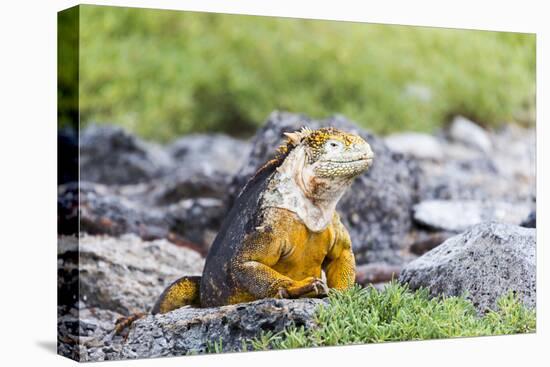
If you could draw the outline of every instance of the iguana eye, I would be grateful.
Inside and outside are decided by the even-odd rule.
[[[338,148],[342,146],[342,143],[338,141],[334,140],[330,140],[326,142],[325,146],[330,149]]]

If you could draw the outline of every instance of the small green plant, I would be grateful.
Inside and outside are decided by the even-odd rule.
[[[316,316],[318,327],[313,329],[306,329],[302,327],[292,327],[276,334],[266,333],[249,342],[253,350],[257,350],[357,344],[391,341],[420,340],[442,338],[509,334],[534,332],[536,325],[535,311],[525,308],[515,295],[509,294],[498,300],[498,309],[479,316],[471,303],[463,297],[439,297],[431,298],[427,290],[423,289],[413,292],[403,285],[394,282],[381,291],[372,287],[362,288],[358,286],[346,291],[331,291],[328,305],[320,308]]]
[[[223,341],[221,337],[216,341],[211,341],[207,342],[206,349],[206,353],[210,354],[213,353],[222,353],[223,351]]]

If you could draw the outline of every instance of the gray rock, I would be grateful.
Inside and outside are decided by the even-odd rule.
[[[170,226],[162,212],[154,207],[144,211],[140,203],[117,194],[108,186],[86,182],[81,182],[79,186],[69,185],[59,187],[59,197],[65,201],[79,200],[79,208],[80,231],[91,234],[105,234],[116,236],[128,233],[135,233],[146,239],[165,238],[169,236]],[[66,206],[70,208],[71,204]]]
[[[277,147],[284,141],[282,133],[296,130],[304,126],[314,129],[324,126],[332,126],[359,134],[369,142],[376,156],[372,168],[365,174],[358,177],[339,203],[338,210],[344,223],[350,232],[358,263],[375,262],[386,262],[397,265],[405,261],[401,251],[406,245],[406,236],[411,227],[411,210],[415,199],[416,177],[415,171],[416,167],[415,162],[391,151],[380,138],[359,128],[353,123],[341,116],[335,116],[322,120],[313,120],[307,116],[282,112],[272,112],[266,123],[256,134],[252,140],[252,149],[250,157],[240,171],[234,178],[231,191],[234,197],[254,172],[274,154]]]
[[[190,246],[186,243],[181,244],[186,247],[190,247],[205,256],[218,231],[226,211],[225,203],[222,200],[213,198],[197,198],[191,199],[183,200],[175,204],[172,204],[164,208],[165,216],[166,220],[170,222],[176,233],[180,233],[185,239],[198,246]],[[168,237],[169,240],[174,241],[174,237]]]
[[[536,211],[532,211],[524,221],[520,224],[522,227],[531,228],[536,228]]]
[[[384,263],[372,263],[368,264],[360,265],[356,267],[356,283],[357,283],[363,286],[367,286],[370,284],[378,284],[390,281],[394,279],[397,279],[401,270],[401,266],[391,265]]]
[[[158,193],[167,191],[151,189],[146,184],[118,187],[111,187],[82,181],[80,185],[70,184],[60,186],[58,190],[58,219],[61,234],[76,234],[75,229],[79,228],[81,232],[91,234],[105,234],[113,236],[119,236],[124,234],[133,233],[145,240],[167,239],[176,244],[196,250],[205,255],[214,235],[218,229],[226,209],[224,203],[221,199],[209,198],[201,198],[183,199],[172,204],[161,206],[157,205]],[[80,210],[77,209],[80,202]]]
[[[527,180],[535,176],[536,172],[536,130],[533,128],[523,128],[512,124],[501,127],[492,137],[495,154],[492,155],[496,167],[501,174],[510,178],[521,180]]]
[[[317,307],[327,301],[320,299],[280,300],[271,299],[217,308],[194,308],[186,307],[161,315],[150,315],[133,323],[127,336],[115,334],[114,329],[117,319],[134,312],[146,312],[169,283],[183,275],[196,275],[201,273],[204,261],[198,254],[162,240],[146,242],[133,235],[126,235],[119,238],[103,236],[60,236],[58,244],[58,261],[59,291],[61,295],[71,290],[79,298],[60,303],[58,307],[58,354],[81,361],[99,361],[211,352],[221,339],[224,351],[236,351],[242,348],[246,339],[255,338],[263,331],[278,332],[291,325],[302,326],[309,328],[315,327],[314,314]],[[76,283],[77,291],[71,289]]]
[[[181,199],[196,197],[225,197],[232,176],[240,168],[250,149],[250,143],[219,134],[211,135],[188,135],[177,140],[165,148],[153,143],[143,141],[119,127],[107,125],[92,125],[83,130],[80,142],[80,164],[81,180],[110,185],[124,185],[148,183],[144,190],[154,191],[155,198],[162,204],[174,203]]]
[[[118,318],[122,317],[122,315],[112,311],[94,307],[90,308],[80,303],[79,307],[74,307],[66,312],[60,308],[57,321],[58,327],[58,354],[62,355],[81,362],[88,361],[100,361],[114,359],[118,359],[123,343],[123,336],[113,336],[113,328]]]
[[[509,196],[515,198],[514,190],[510,190],[511,186],[509,179],[501,179],[493,162],[487,158],[482,157],[480,158],[461,160],[456,160],[447,158],[440,162],[425,161],[419,161],[420,167],[420,171],[418,187],[418,194],[419,200],[441,199],[446,200],[476,200],[499,199],[504,200]]]
[[[58,324],[60,339],[57,347],[60,354],[81,361],[97,361],[182,355],[214,352],[214,345],[221,345],[221,351],[228,352],[250,349],[250,340],[259,337],[261,333],[269,331],[276,333],[292,325],[311,329],[317,326],[314,317],[317,308],[327,302],[322,299],[264,299],[255,302],[212,308],[198,308],[184,307],[165,314],[149,315],[133,323],[127,336],[115,335],[113,327],[116,321],[121,315],[113,311],[90,308],[84,305],[80,308],[74,308],[59,315]]]
[[[492,143],[488,133],[478,125],[464,117],[460,116],[456,116],[451,123],[448,132],[450,139],[468,146],[475,148],[484,153],[490,153],[492,149]]]
[[[232,175],[236,173],[244,163],[249,153],[251,146],[249,142],[243,140],[237,139],[221,134],[191,134],[178,139],[168,147],[168,151],[171,155],[178,166],[183,165],[188,172],[197,173],[202,173],[206,175],[211,175],[216,172],[228,175]]]
[[[119,238],[103,236],[83,236],[78,239],[78,258],[73,257],[77,238],[73,236],[61,236],[58,245],[58,263],[60,275],[60,283],[63,291],[63,283],[72,281],[78,274],[80,300],[90,307],[98,307],[126,315],[136,312],[144,312],[149,310],[167,285],[183,275],[200,275],[205,262],[199,254],[189,249],[178,247],[164,240],[143,241],[134,235],[126,235]]]
[[[384,141],[389,148],[391,150],[395,152],[421,159],[441,160],[443,158],[444,154],[442,146],[438,139],[431,135],[419,133],[407,132],[409,133],[400,133],[392,134],[384,138]]]
[[[423,287],[428,288],[432,295],[458,296],[466,294],[478,311],[483,312],[488,309],[495,309],[497,299],[510,291],[515,292],[527,307],[535,307],[536,299],[536,230],[512,225],[491,222],[477,225],[465,232],[449,239],[439,246],[406,265],[400,274],[399,281],[407,284],[414,290]]]
[[[170,155],[157,145],[145,142],[130,134],[119,127],[105,125],[101,126],[91,125],[82,131],[80,138],[80,180],[108,184],[125,184],[143,182],[163,174],[174,164]]]
[[[58,241],[58,292],[60,299],[58,310],[58,353],[78,361],[95,361],[109,359],[118,359],[123,340],[123,336],[114,336],[112,332],[117,318],[134,311],[146,311],[155,301],[167,284],[184,274],[199,274],[202,269],[203,260],[195,253],[186,249],[179,248],[165,241],[144,242],[132,234],[117,239],[103,236],[84,236],[79,239],[74,236],[59,236]]]
[[[494,146],[494,152],[491,156],[502,181],[507,183],[507,185],[502,184],[502,190],[508,191],[508,196],[512,196],[519,199],[532,201],[534,210],[534,201],[536,198],[536,132],[534,128],[525,129],[518,126],[511,125],[507,125],[497,131],[493,136]]]
[[[533,209],[536,195],[536,138],[534,129],[526,129],[511,125],[507,125],[495,131],[490,132],[490,138],[493,144],[491,154],[486,154],[476,149],[451,141],[444,143],[444,157],[441,161],[425,160],[418,160],[420,171],[419,177],[418,196],[420,200],[437,199],[506,201],[511,202],[529,202]]]
[[[418,223],[434,229],[453,232],[460,232],[465,230],[474,225],[488,221],[498,221],[504,223],[518,225],[527,218],[530,212],[530,205],[521,203],[493,202],[448,200],[430,200],[421,202],[413,206],[414,214],[414,220]]]
[[[137,203],[142,206],[151,207],[161,207],[176,204],[183,200],[199,198],[214,198],[222,200],[226,199],[228,188],[232,179],[232,175],[216,171],[197,171],[189,170],[184,167],[179,167],[162,177],[153,179],[146,183],[128,185],[110,186],[109,191],[113,194],[123,197]]]
[[[151,315],[135,322],[121,351],[120,358],[143,358],[167,356],[175,356],[198,353],[213,352],[213,344],[221,343],[221,350],[225,352],[242,350],[245,340],[258,337],[261,332],[268,331],[276,333],[291,325],[302,326],[309,328],[315,327],[314,315],[317,307],[326,301],[319,299],[299,299],[295,300],[279,299],[264,299],[255,302],[212,308],[195,308],[185,307],[165,314]]]
[[[454,232],[442,231],[434,230],[423,228],[417,228],[409,234],[412,238],[411,244],[409,250],[412,254],[417,255],[422,255],[443,243],[445,240],[457,234]]]
[[[164,176],[154,179],[147,183],[123,188],[125,192],[129,193],[133,191],[133,197],[140,201],[160,206],[174,204],[182,200],[196,198],[215,198],[223,200],[227,198],[228,190],[233,176],[244,163],[250,150],[250,143],[221,134],[192,134],[178,139],[166,148],[173,159],[175,167]]]

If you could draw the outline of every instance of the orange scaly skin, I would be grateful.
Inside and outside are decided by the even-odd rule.
[[[263,226],[246,238],[244,245],[231,262],[234,280],[238,287],[232,291],[226,302],[232,304],[264,298],[275,297],[293,298],[304,296],[316,296],[326,294],[326,288],[321,280],[323,269],[326,273],[328,288],[344,289],[350,287],[355,279],[355,264],[349,234],[340,221],[338,214],[334,213],[333,220],[326,229],[320,232],[311,232],[295,214],[285,209],[271,208],[266,211],[266,220]]]

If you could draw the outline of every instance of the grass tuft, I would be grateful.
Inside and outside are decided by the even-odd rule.
[[[328,305],[320,308],[316,316],[319,327],[307,330],[302,327],[292,327],[276,334],[266,333],[249,342],[252,350],[280,349],[372,343],[379,342],[435,339],[457,337],[482,336],[535,332],[536,318],[535,311],[525,308],[514,294],[510,293],[498,300],[497,310],[492,310],[479,317],[471,302],[463,297],[442,297],[430,298],[427,290],[423,289],[413,292],[405,286],[394,282],[381,292],[373,287],[363,288],[358,286],[346,291],[331,291]]]

